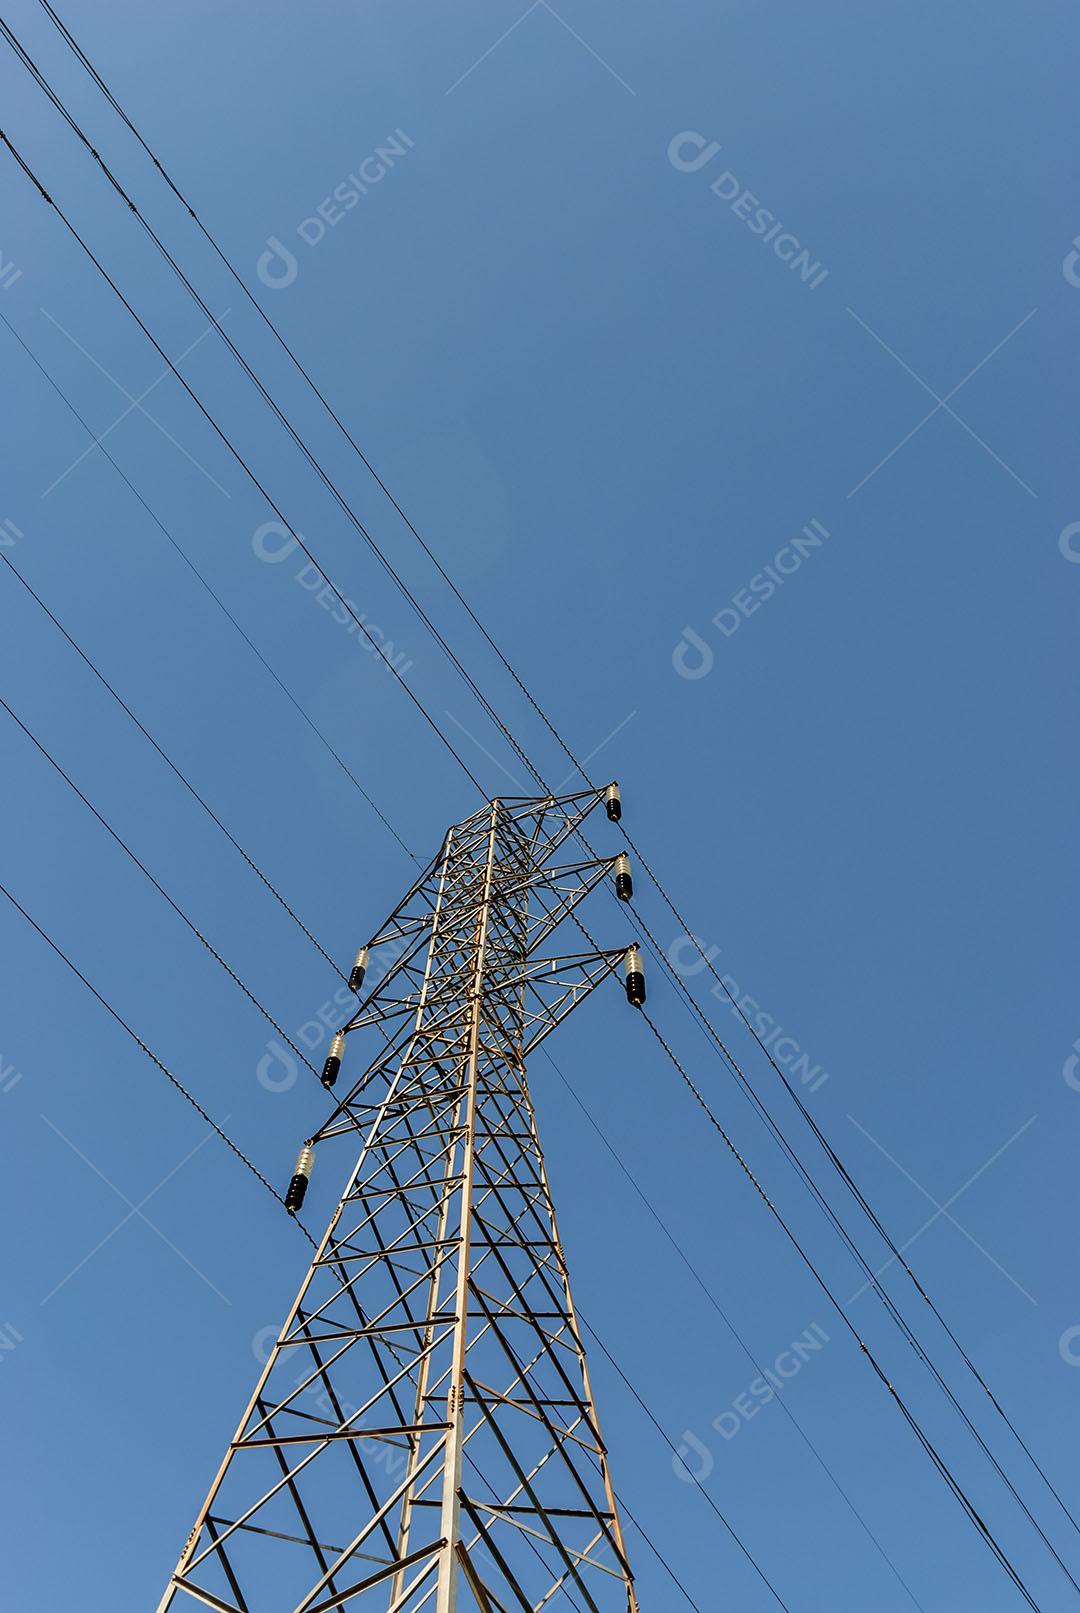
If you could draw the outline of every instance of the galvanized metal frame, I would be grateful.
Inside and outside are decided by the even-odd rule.
[[[358,1131],[363,1148],[161,1600],[159,1613],[199,1604],[225,1613],[454,1612],[459,1605],[491,1613],[571,1608],[598,1613],[637,1613],[637,1604],[526,1076],[525,1056],[622,961],[626,948],[544,959],[536,954],[614,865],[615,857],[559,866],[554,855],[605,794],[592,790],[556,798],[495,800],[449,831],[438,854],[371,943],[394,949],[395,959],[345,1028],[348,1037],[377,1026],[387,1043],[345,1091],[312,1142]]]

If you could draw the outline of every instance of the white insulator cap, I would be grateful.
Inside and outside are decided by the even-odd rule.
[[[624,961],[625,972],[628,976],[635,973],[643,974],[643,964],[640,950],[636,945],[627,950]]]
[[[631,872],[631,868],[629,856],[625,853],[618,855],[615,860],[614,871],[617,876],[629,876]]]
[[[342,1059],[345,1053],[346,1043],[345,1035],[342,1031],[338,1031],[334,1036],[329,1047],[328,1057],[333,1058]]]
[[[365,946],[360,949],[356,957],[354,965],[354,969],[366,970],[369,960],[369,948]]]
[[[304,1144],[298,1154],[293,1175],[301,1176],[310,1179],[313,1169],[315,1156],[313,1147],[309,1144]]]

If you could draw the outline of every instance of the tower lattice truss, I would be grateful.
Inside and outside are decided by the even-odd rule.
[[[311,1143],[359,1132],[362,1151],[159,1606],[159,1613],[200,1605],[229,1613],[398,1613],[564,1609],[637,1613],[637,1604],[526,1076],[526,1058],[575,1006],[627,958],[627,948],[550,957],[548,945],[584,897],[626,859],[566,861],[573,833],[606,792],[590,791],[558,798],[497,800],[449,830],[438,855],[370,944],[390,964],[344,1030],[348,1038],[373,1029],[384,1043],[359,1079],[349,1080],[346,1056],[336,1106]]]

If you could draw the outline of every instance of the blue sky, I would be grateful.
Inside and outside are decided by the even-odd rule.
[[[718,965],[827,1077],[806,1100],[1075,1512],[1074,1452],[1080,1431],[1080,1292],[1073,1278],[1071,1201],[1080,1081],[1075,1003],[1075,622],[1080,588],[1071,359],[1079,322],[1072,9],[1066,5],[219,6],[118,1],[65,20],[579,755],[622,782],[628,825]],[[0,1113],[9,1140],[0,1392],[10,1469],[5,1575],[14,1601],[112,1610],[153,1606],[250,1388],[262,1333],[290,1303],[306,1259],[304,1242],[247,1173],[8,904],[0,906]],[[566,1247],[582,1311],[679,1443],[704,1446],[703,1481],[794,1610],[1021,1606],[813,1284],[616,989],[597,994],[532,1076]],[[3,551],[335,959],[345,962],[410,882],[413,865],[8,330],[3,327]],[[0,310],[408,844],[423,859],[478,802],[390,674],[304,585],[303,556],[261,561],[272,514],[8,154],[0,159]],[[0,710],[6,804],[4,883],[272,1180],[283,1187],[320,1093],[260,1066],[271,1031],[97,822]],[[7,568],[0,568],[3,697],[292,1035],[316,1018],[335,982],[327,966]],[[405,676],[490,793],[515,759],[23,68],[3,46],[4,128],[261,475],[327,570],[391,645]],[[566,762],[33,0],[6,16],[553,783]],[[656,1017],[1046,1608],[1071,1589],[858,1274],[654,966]],[[701,1606],[774,1606],[701,1497],[674,1472],[671,1454],[601,1354],[593,1374],[619,1492]],[[915,1306],[919,1331],[1070,1564],[1070,1527]],[[832,1480],[778,1406],[745,1399],[756,1372],[718,1315],[710,1294],[761,1363],[827,1334],[783,1391]],[[703,976],[687,978],[777,1115],[776,1077]],[[681,1603],[634,1530],[629,1531],[643,1608]],[[333,193],[394,139],[402,152],[354,205],[336,214]],[[328,1216],[351,1159],[323,1149],[309,1204]],[[701,1279],[672,1247],[569,1089],[595,1119]],[[257,269],[270,241],[296,259],[289,285],[267,285]],[[666,945],[680,932],[641,877],[642,911]]]

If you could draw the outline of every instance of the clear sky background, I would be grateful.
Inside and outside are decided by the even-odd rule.
[[[619,776],[628,824],[718,964],[829,1078],[805,1096],[1075,1513],[1080,1493],[1080,1288],[1075,1271],[1075,623],[1080,602],[1080,487],[1075,474],[1076,9],[1064,4],[64,4],[61,14],[580,756]],[[257,1373],[256,1354],[292,1299],[307,1246],[265,1193],[9,904],[0,899],[0,1114],[7,1143],[0,1401],[9,1489],[4,1511],[6,1597],[14,1607],[153,1608]],[[532,1073],[563,1233],[581,1309],[795,1613],[1007,1612],[1023,1605],[917,1446],[895,1407],[615,985],[596,994]],[[3,327],[3,550],[328,950],[345,964],[410,882],[414,867],[9,331]],[[0,154],[0,311],[105,444],[182,551],[425,861],[447,826],[479,803],[395,680],[297,579],[303,557],[260,561],[252,536],[272,514],[9,155]],[[0,710],[5,884],[275,1183],[322,1112],[321,1093],[262,1061],[272,1032],[78,799]],[[327,966],[6,567],[0,567],[0,674],[5,698],[292,1036],[333,994]],[[3,124],[323,562],[409,665],[405,676],[490,793],[520,770],[435,645],[7,46],[0,47]],[[568,765],[33,0],[6,8],[11,24],[328,465],[549,779]],[[663,1029],[1020,1569],[1041,1607],[1075,1595],[654,966],[650,1002]],[[603,1354],[592,1353],[617,1488],[702,1609],[776,1606]],[[886,1277],[1002,1463],[1079,1578],[1077,1537],[896,1267]],[[733,1411],[757,1374],[715,1307],[769,1368],[815,1325],[828,1336],[785,1389],[786,1403]],[[406,154],[312,245],[297,232],[359,165],[400,130]],[[732,1015],[691,985],[824,1184],[779,1083]],[[812,287],[755,233],[744,189],[828,272]],[[831,534],[766,600],[749,585],[815,519]],[[644,1609],[686,1605],[634,1527],[630,1541]],[[348,1149],[321,1149],[309,1221],[327,1217],[350,1164]],[[680,931],[639,873],[643,912],[666,946]],[[297,263],[288,285],[259,278],[272,237]],[[614,908],[594,921],[611,946],[629,939]]]

